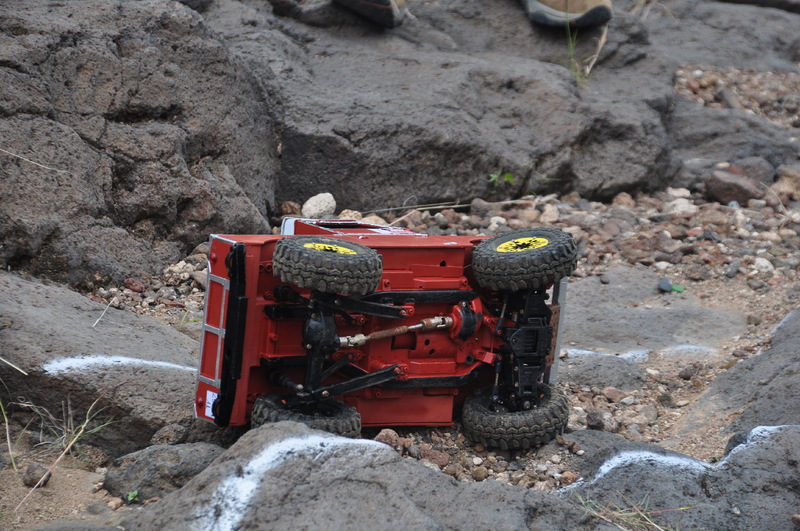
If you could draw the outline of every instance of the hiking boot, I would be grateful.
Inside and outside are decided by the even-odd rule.
[[[335,2],[348,8],[354,11],[378,24],[388,28],[393,28],[401,24],[406,12],[405,5],[405,0],[334,0]]]
[[[528,18],[533,22],[545,25],[562,27],[566,24],[578,27],[596,26],[604,24],[612,18],[612,5],[610,0],[522,0]]]

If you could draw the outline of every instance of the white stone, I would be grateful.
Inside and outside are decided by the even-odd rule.
[[[763,241],[768,241],[774,243],[779,243],[782,241],[782,237],[778,234],[774,232],[769,231],[763,232],[759,234],[759,239]]]
[[[327,217],[332,216],[336,209],[336,202],[332,194],[328,193],[320,193],[308,199],[304,204],[301,211],[303,217],[307,218],[320,219]]]
[[[688,189],[684,188],[671,188],[671,187],[666,190],[668,195],[672,198],[676,199],[679,198],[687,198],[691,197],[691,193]]]
[[[685,198],[678,198],[672,201],[671,201],[665,205],[665,212],[670,214],[689,213],[695,213],[699,210],[698,206],[693,204],[692,202]]]
[[[753,264],[756,269],[761,272],[770,272],[775,270],[774,265],[768,260],[762,257],[756,257]]]

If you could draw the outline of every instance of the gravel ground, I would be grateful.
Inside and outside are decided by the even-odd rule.
[[[722,69],[699,65],[685,65],[676,71],[675,93],[708,107],[741,109],[764,118],[773,123],[787,127],[800,128],[800,72],[753,72],[734,68]]]

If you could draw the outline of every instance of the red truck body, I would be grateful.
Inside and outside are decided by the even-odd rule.
[[[363,426],[447,426],[454,423],[466,392],[497,380],[495,367],[505,342],[497,331],[508,321],[497,293],[477,285],[471,269],[472,251],[485,237],[455,236],[430,236],[405,230],[351,221],[290,219],[285,221],[281,235],[215,235],[211,236],[205,313],[195,407],[195,416],[226,427],[248,424],[256,398],[302,387],[308,365],[309,316],[316,317],[308,302],[324,295],[336,332],[336,347],[328,349],[320,362],[319,397],[329,388],[337,399],[357,409]],[[302,235],[317,236],[355,243],[377,251],[383,264],[376,290],[357,297],[313,293],[313,289],[287,285],[275,273],[275,247],[283,239]],[[565,282],[557,282],[548,291],[548,335],[543,336],[546,366],[540,364],[536,378],[545,384],[555,379],[559,313]],[[361,381],[351,391],[347,381]]]

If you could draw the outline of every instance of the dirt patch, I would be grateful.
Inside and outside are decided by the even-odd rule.
[[[0,482],[2,493],[0,497],[0,526],[4,529],[32,529],[60,519],[74,519],[80,515],[89,516],[112,511],[108,505],[113,499],[102,487],[107,457],[101,452],[87,445],[79,445],[73,456],[68,454],[57,465],[53,466],[62,451],[61,447],[39,442],[39,438],[29,413],[18,412],[12,415],[9,424],[9,434],[14,447],[13,462],[8,452],[0,453],[0,457],[5,465],[0,472]],[[51,470],[51,476],[44,487],[32,488],[25,484],[24,477],[41,478],[41,467],[38,473],[27,473],[28,469],[37,465]]]

